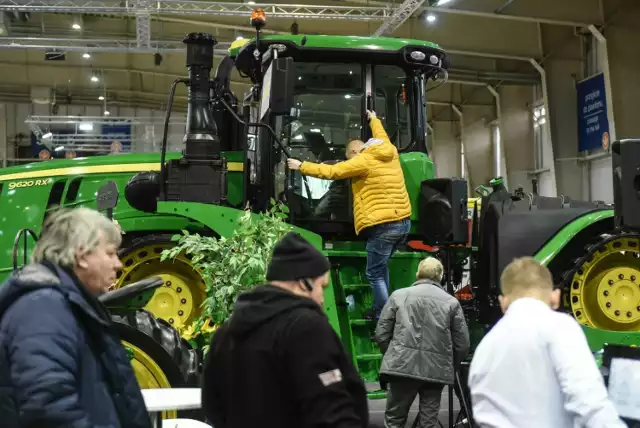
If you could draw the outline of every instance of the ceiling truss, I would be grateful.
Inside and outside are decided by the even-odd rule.
[[[405,22],[410,18],[413,13],[421,7],[425,0],[405,0],[395,11],[392,16],[386,19],[383,24],[371,35],[375,37],[381,36],[384,34],[392,34]]]
[[[163,53],[173,51],[185,52],[185,45],[180,41],[156,41],[148,39],[143,40],[144,46],[140,47],[140,37],[135,40],[87,39],[57,38],[35,37],[2,37],[0,40],[0,49],[21,49],[44,50],[56,50],[64,52],[89,52],[134,53],[157,52]],[[226,42],[220,42],[215,47],[216,50],[229,48],[230,43]]]
[[[0,10],[27,12],[91,13],[96,14],[126,14],[135,15],[138,11],[142,15],[157,14],[204,15],[240,17],[248,17],[256,6],[244,3],[212,2],[185,0],[160,1],[142,0],[125,1],[117,0],[0,0]],[[260,4],[269,18],[296,19],[332,19],[366,21],[382,21],[392,16],[394,9],[390,7],[371,7],[361,6],[357,7],[316,5],[274,4]],[[143,2],[147,3],[143,9],[139,4]]]

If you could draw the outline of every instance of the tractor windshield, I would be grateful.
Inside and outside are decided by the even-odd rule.
[[[352,139],[366,140],[371,137],[364,111],[371,104],[384,125],[391,140],[400,150],[407,148],[413,140],[413,135],[408,98],[411,85],[404,70],[395,65],[382,65],[374,66],[356,63],[328,63],[296,62],[296,84],[292,114],[283,120],[278,128],[283,142],[289,146],[293,157],[317,163],[333,163],[345,160],[345,146]],[[308,219],[327,220],[343,220],[351,217],[348,179],[335,182],[308,177],[306,184],[297,171],[293,176],[294,197],[302,200],[297,215]],[[366,93],[375,94],[373,100],[367,100]]]

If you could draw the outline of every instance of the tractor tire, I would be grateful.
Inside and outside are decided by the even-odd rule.
[[[119,253],[123,266],[116,282],[115,288],[119,288],[133,282],[138,281],[154,276],[159,276],[164,280],[164,284],[156,290],[153,296],[144,308],[152,313],[155,317],[165,320],[174,327],[178,328],[188,326],[201,315],[201,305],[206,296],[206,287],[203,279],[199,272],[194,270],[189,257],[181,254],[174,260],[160,261],[162,251],[174,247],[176,243],[170,240],[173,234],[165,233],[155,233],[126,239]]]
[[[614,233],[603,234],[596,238],[588,245],[584,254],[574,261],[573,265],[563,276],[564,309],[573,315],[580,324],[595,328],[614,331],[640,331],[640,233]]]
[[[119,336],[124,347],[132,354],[132,366],[141,389],[156,388],[195,388],[200,387],[200,381],[201,359],[198,351],[192,348],[188,342],[180,337],[178,331],[162,319],[158,319],[149,312],[144,310],[130,311],[119,311],[113,310],[111,316],[115,329]],[[163,413],[163,419],[185,417],[203,420],[202,410],[184,412],[168,411]]]

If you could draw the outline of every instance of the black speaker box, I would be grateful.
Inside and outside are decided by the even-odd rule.
[[[467,183],[463,178],[440,178],[436,179],[426,180],[421,183],[421,190],[419,212],[419,231],[424,242],[430,245],[463,244],[467,243],[468,239]]]
[[[640,229],[640,139],[626,139],[615,141],[612,145],[612,165],[615,220],[616,227],[626,227],[636,229]]]

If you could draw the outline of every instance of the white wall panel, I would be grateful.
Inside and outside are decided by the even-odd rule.
[[[590,161],[590,189],[591,191],[590,200],[600,200],[609,203],[613,203],[613,182],[611,157],[607,157]]]
[[[434,154],[436,165],[436,177],[442,178],[449,177],[460,177],[461,162],[461,148],[459,136],[459,127],[457,122],[434,122],[433,125],[435,138],[433,142]]]

